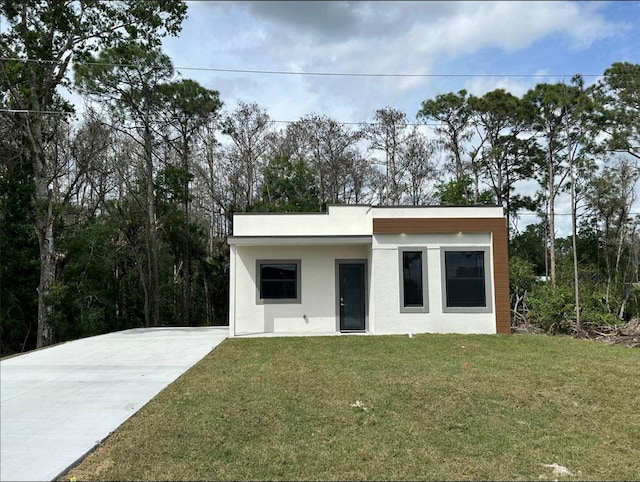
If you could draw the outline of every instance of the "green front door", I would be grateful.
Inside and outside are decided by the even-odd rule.
[[[339,309],[339,319],[340,331],[365,331],[365,264],[360,262],[346,262],[344,263],[338,263]]]

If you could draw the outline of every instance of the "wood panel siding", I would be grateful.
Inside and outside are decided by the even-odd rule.
[[[511,325],[509,289],[508,254],[507,227],[505,218],[373,218],[373,234],[442,234],[491,232],[492,240],[494,271],[494,281],[496,320],[496,333],[511,333]]]

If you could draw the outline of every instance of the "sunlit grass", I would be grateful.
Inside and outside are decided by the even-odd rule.
[[[146,480],[548,480],[560,478],[582,480],[636,480],[640,478],[640,351],[581,340],[533,335],[491,336],[420,335],[416,336],[343,336],[339,337],[236,339],[226,341],[128,421],[63,479]],[[574,476],[560,476],[544,463],[564,465]]]

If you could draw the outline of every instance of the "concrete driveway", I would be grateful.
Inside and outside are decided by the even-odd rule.
[[[162,390],[200,360],[228,336],[228,327],[161,327],[145,329],[132,329],[73,341],[0,361],[0,480],[52,481],[82,457]]]

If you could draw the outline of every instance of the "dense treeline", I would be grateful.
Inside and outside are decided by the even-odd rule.
[[[634,205],[640,173],[640,64],[614,63],[596,84],[587,87],[578,75],[570,83],[538,84],[520,98],[500,88],[477,97],[463,90],[428,98],[410,115],[390,107],[375,110],[372,121],[356,127],[313,113],[286,125],[273,122],[265,108],[249,102],[227,110],[218,93],[188,79],[175,81],[172,62],[159,48],[161,36],[178,32],[187,7],[178,2],[91,3],[82,1],[51,11],[37,1],[24,8],[0,7],[11,28],[1,35],[0,166],[1,265],[0,348],[3,354],[134,326],[225,324],[227,313],[228,250],[226,243],[234,211],[323,211],[327,205],[344,203],[403,204],[500,204],[508,213],[510,229],[510,260],[514,323],[531,323],[553,332],[570,332],[640,316],[640,218]],[[60,96],[59,89],[67,84],[83,96],[88,106],[81,116]],[[569,216],[572,233],[558,237],[558,216]],[[518,230],[523,212],[537,220]],[[74,85],[68,81],[72,56]]]

